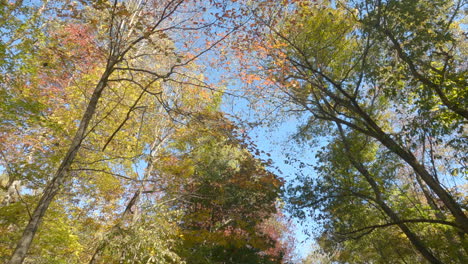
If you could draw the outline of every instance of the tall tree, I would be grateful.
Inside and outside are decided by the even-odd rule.
[[[404,238],[430,263],[442,263],[455,259],[463,263],[466,258],[466,251],[455,248],[466,248],[465,235],[468,231],[468,219],[463,205],[465,197],[461,195],[463,179],[456,175],[459,170],[466,170],[464,151],[466,144],[463,124],[466,120],[461,106],[466,100],[466,70],[463,66],[464,46],[458,21],[462,3],[455,1],[390,1],[377,1],[335,2],[332,6],[324,2],[291,1],[291,5],[283,9],[268,8],[257,12],[257,19],[265,26],[258,37],[251,39],[258,53],[268,57],[268,62],[258,64],[250,79],[264,92],[271,91],[269,99],[285,110],[297,113],[307,120],[299,129],[298,137],[304,142],[324,136],[321,144],[325,145],[318,156],[320,164],[316,167],[320,177],[315,183],[305,178],[301,186],[292,189],[293,202],[300,208],[321,209],[326,213],[316,219],[328,218],[326,232],[364,235],[372,231],[392,226],[404,234]],[[443,246],[436,244],[422,226],[435,230]],[[365,227],[358,225],[366,221],[374,223]],[[266,82],[259,83],[259,74]],[[382,220],[370,220],[371,215]],[[416,207],[416,211],[402,209]]]
[[[168,112],[174,113],[178,105],[176,98],[162,97],[162,93],[172,92],[164,89],[163,80],[176,83],[193,82],[194,78],[188,72],[190,64],[208,50],[222,41],[235,27],[219,29],[212,39],[206,34],[207,46],[189,42],[174,44],[173,38],[181,36],[181,31],[190,34],[206,32],[221,22],[219,18],[208,19],[207,11],[222,10],[216,13],[226,22],[222,12],[227,6],[223,3],[207,3],[182,1],[138,1],[122,2],[82,1],[75,3],[45,2],[44,6],[30,6],[34,11],[32,17],[40,16],[43,9],[50,10],[51,20],[40,29],[45,38],[37,40],[34,47],[27,51],[39,49],[34,58],[40,61],[38,70],[21,84],[30,88],[30,98],[37,97],[43,108],[39,115],[44,117],[41,125],[47,124],[48,128],[44,134],[49,143],[42,142],[45,150],[50,153],[36,163],[41,170],[41,184],[45,185],[41,199],[37,202],[26,227],[11,258],[10,263],[19,263],[23,261],[47,209],[64,186],[88,179],[91,184],[99,183],[101,188],[96,189],[115,197],[119,196],[119,188],[113,189],[101,181],[93,182],[92,177],[104,178],[116,184],[116,156],[124,156],[125,150],[119,143],[126,139],[133,139],[126,144],[127,150],[140,138],[128,126],[136,126],[136,116],[145,115],[145,102],[149,102],[148,95],[154,103],[159,103]],[[21,0],[11,8],[2,4],[2,14],[11,19],[10,9],[23,10]],[[76,164],[93,163],[93,159],[110,160],[114,160],[88,169]],[[35,142],[41,142],[37,128],[29,130]],[[20,148],[19,144],[11,143],[9,150]],[[140,144],[140,155],[146,144]],[[8,87],[2,91],[11,92],[12,88]],[[4,159],[8,166],[11,159]],[[124,162],[124,168],[132,165]],[[37,95],[36,90],[45,93]],[[29,17],[24,17],[26,24]],[[20,177],[27,178],[19,172]],[[107,170],[113,165],[112,171]],[[6,22],[5,27],[11,26]],[[40,110],[30,108],[36,112]]]

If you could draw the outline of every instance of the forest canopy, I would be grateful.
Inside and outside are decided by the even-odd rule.
[[[468,184],[468,110],[466,2],[462,0],[261,0],[257,1],[241,0],[54,0],[14,1],[0,0],[0,261],[6,263],[236,263],[240,264],[373,263],[468,263]],[[298,240],[299,228],[310,235],[311,248]],[[278,153],[268,153],[269,137],[274,139]],[[295,132],[287,135],[277,127],[293,126]],[[296,173],[282,172],[284,163],[295,167]]]

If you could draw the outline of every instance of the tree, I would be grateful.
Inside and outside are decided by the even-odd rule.
[[[268,10],[256,16],[268,32],[253,45],[262,54],[268,57],[268,63],[262,63],[254,74],[260,74],[272,88],[269,100],[278,102],[285,110],[298,113],[308,120],[299,128],[297,138],[305,142],[324,135],[324,146],[318,156],[320,164],[316,168],[320,178],[314,181],[304,177],[301,186],[291,189],[292,201],[298,208],[320,209],[325,213],[316,219],[326,219],[323,239],[337,243],[336,235],[363,236],[375,230],[398,226],[396,236],[404,232],[404,241],[408,241],[430,263],[442,263],[455,259],[463,263],[467,252],[455,249],[466,247],[465,237],[468,227],[458,176],[451,175],[452,171],[465,168],[462,150],[466,144],[457,138],[463,137],[464,112],[458,107],[466,101],[463,61],[463,44],[457,22],[462,2],[442,1],[378,1],[338,2],[333,7],[323,3],[310,3],[306,1],[293,1],[289,7],[274,13]],[[439,242],[434,244],[434,233]],[[451,181],[452,188],[445,187]],[[373,223],[363,227],[361,223]],[[344,262],[352,259],[340,259]]]
[[[220,113],[215,111],[209,111],[197,116],[189,125],[178,130],[173,143],[169,145],[163,165],[160,169],[168,182],[164,182],[166,197],[180,197],[172,202],[171,206],[183,212],[180,226],[183,242],[177,251],[188,263],[282,263],[283,252],[267,254],[267,250],[272,249],[281,237],[273,237],[268,233],[262,231],[261,226],[267,220],[276,212],[276,204],[282,183],[278,177],[266,170],[267,163],[254,157],[255,148],[243,139],[237,127]]]
[[[19,141],[10,141],[3,159],[8,169],[18,165],[22,170],[15,170],[15,177],[9,177],[10,183],[19,178],[28,180],[29,188],[35,192],[44,190],[40,200],[36,201],[28,223],[9,263],[19,263],[23,261],[42,220],[47,210],[60,191],[91,197],[95,204],[101,203],[100,212],[105,215],[113,208],[101,202],[114,199],[123,193],[123,185],[117,187],[123,178],[132,181],[133,174],[130,178],[117,172],[133,173],[129,169],[137,159],[127,158],[122,164],[116,161],[126,154],[143,153],[147,138],[142,141],[131,127],[136,127],[139,114],[145,119],[145,109],[151,105],[160,104],[169,115],[174,115],[180,103],[174,98],[160,95],[172,92],[163,81],[179,85],[183,83],[196,84],[194,75],[187,72],[192,62],[224,39],[236,28],[226,27],[217,31],[215,37],[206,36],[207,46],[186,42],[176,49],[173,40],[182,32],[207,33],[221,21],[226,22],[226,18],[220,11],[222,19],[208,19],[207,12],[227,7],[222,3],[194,3],[187,1],[140,1],[122,2],[82,1],[75,3],[47,2],[42,6],[22,7],[22,1],[18,1],[13,10],[33,10],[30,17],[25,16],[19,23],[51,18],[49,22],[38,28],[40,39],[28,39],[27,35],[23,36],[27,43],[34,42],[24,50],[34,52],[33,60],[25,61],[37,65],[32,73],[28,72],[23,82],[10,83],[1,91],[8,99],[14,90],[27,91],[27,99],[40,105],[30,104],[20,96],[18,100],[12,96],[11,105],[1,105],[10,112],[22,112],[29,118],[30,114],[22,109],[20,103],[28,104],[28,111],[39,116],[40,122],[22,125],[23,130],[9,130],[5,133],[9,139],[16,137]],[[30,152],[36,163],[27,162],[29,169],[15,161],[15,157],[25,160],[27,155],[21,156],[22,146],[29,148],[25,135],[38,144]],[[10,19],[10,8],[2,5],[2,15]],[[78,202],[68,204],[77,212],[84,208]],[[48,18],[41,10],[51,11]],[[11,27],[10,20],[6,20],[5,27]],[[19,64],[27,68],[25,63]],[[127,145],[121,145],[126,140]]]

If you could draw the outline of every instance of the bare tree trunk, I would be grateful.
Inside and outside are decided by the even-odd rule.
[[[54,198],[65,182],[68,171],[74,160],[80,148],[90,122],[95,113],[98,102],[106,85],[115,63],[114,61],[109,61],[105,71],[95,88],[81,121],[78,129],[65,156],[50,183],[46,187],[40,200],[34,211],[30,220],[23,233],[9,262],[9,264],[21,264],[24,260],[40,224],[47,210]]]

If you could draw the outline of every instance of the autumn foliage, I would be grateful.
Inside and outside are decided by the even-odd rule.
[[[358,0],[354,1],[270,0],[76,0],[0,1],[0,261],[11,264],[28,263],[234,263],[238,264],[309,263],[467,263],[467,239],[468,228],[466,186],[467,59],[465,1],[450,0]],[[298,228],[310,235],[314,244],[310,250],[297,242]],[[297,130],[286,136],[292,125]]]

